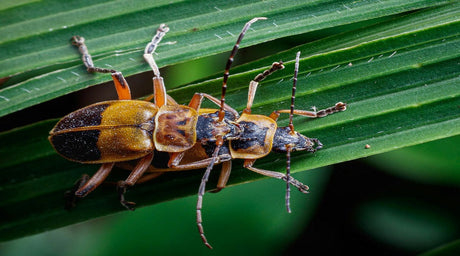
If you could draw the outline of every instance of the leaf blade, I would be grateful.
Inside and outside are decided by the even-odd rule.
[[[1,42],[0,77],[12,76],[14,83],[0,90],[0,116],[79,90],[98,83],[109,81],[107,76],[91,76],[86,74],[70,45],[66,43],[70,37],[76,34],[84,35],[95,59],[96,65],[111,65],[129,75],[149,70],[140,57],[146,40],[158,26],[158,19],[169,24],[172,29],[165,40],[175,41],[176,44],[162,46],[157,57],[160,67],[218,53],[230,48],[234,41],[233,36],[238,33],[243,23],[256,16],[269,16],[272,22],[254,24],[252,34],[244,39],[244,46],[252,45],[266,41],[348,23],[370,19],[417,9],[449,3],[451,1],[436,1],[418,0],[409,4],[395,0],[384,2],[379,1],[363,2],[347,1],[339,3],[332,1],[323,3],[319,1],[305,2],[266,1],[262,2],[249,2],[235,7],[225,1],[218,1],[203,8],[191,7],[189,3],[177,2],[173,10],[167,10],[164,2],[147,6],[147,11],[161,14],[154,20],[135,4],[133,9],[117,7],[118,12],[104,11],[101,19],[95,19],[87,9],[101,10],[117,4],[109,2],[94,7],[85,2],[69,11],[85,14],[79,23],[69,26],[67,19],[69,10],[62,7],[63,13],[49,17],[44,14],[36,19],[43,19],[43,23],[36,20],[21,22],[21,27],[27,27],[23,22],[31,25],[24,33],[11,33],[15,28],[15,23],[0,30],[0,33],[18,37],[10,38],[6,37]],[[37,36],[34,29],[37,24],[48,23],[50,18],[60,29],[49,31],[40,26],[41,31]],[[33,3],[34,9],[30,8],[31,13],[43,3]],[[196,14],[190,14],[189,8],[201,10]],[[147,26],[139,25],[138,19],[144,20]],[[277,6],[276,10],[269,7],[273,5]],[[109,24],[119,24],[110,28]],[[198,29],[194,34],[189,32]]]

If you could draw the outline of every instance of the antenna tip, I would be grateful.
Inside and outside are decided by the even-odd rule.
[[[296,61],[298,61],[300,57],[301,52],[299,50],[296,54]]]

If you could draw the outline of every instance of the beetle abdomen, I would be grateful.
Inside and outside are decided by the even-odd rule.
[[[67,158],[76,161],[83,162],[96,161],[101,159],[101,152],[97,146],[97,142],[100,132],[99,130],[85,130],[81,131],[70,131],[65,133],[55,134],[49,137],[51,143],[54,147],[58,153]]]
[[[108,101],[94,104],[74,112],[64,117],[53,129],[50,133],[49,139],[56,151],[68,159],[79,162],[88,163],[101,163],[125,161],[140,158],[153,151],[154,145],[152,138],[152,134],[154,127],[154,118],[158,110],[156,106],[149,102],[128,100],[130,101]]]

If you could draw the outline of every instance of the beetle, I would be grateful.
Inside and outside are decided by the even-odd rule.
[[[268,69],[258,75],[250,82],[247,105],[241,114],[225,103],[225,96],[230,69],[233,59],[246,32],[253,23],[264,18],[253,18],[244,26],[228,58],[223,79],[221,99],[202,93],[195,93],[188,106],[180,105],[166,93],[164,82],[152,55],[169,28],[162,23],[150,43],[145,47],[144,58],[153,70],[153,82],[154,94],[146,101],[132,100],[129,87],[121,72],[115,70],[95,67],[82,37],[76,36],[72,38],[72,43],[78,47],[88,72],[111,73],[118,96],[118,100],[99,102],[73,112],[61,119],[50,132],[49,140],[57,152],[69,160],[93,164],[102,164],[98,171],[90,178],[86,174],[81,178],[69,195],[72,205],[75,198],[83,198],[104,181],[116,163],[120,165],[131,160],[138,160],[127,179],[118,182],[117,186],[121,204],[131,211],[135,204],[124,199],[125,190],[137,182],[144,182],[165,172],[206,168],[198,191],[197,212],[197,223],[200,235],[205,245],[212,248],[205,237],[201,218],[202,200],[209,175],[215,164],[223,164],[216,191],[222,190],[226,186],[231,170],[231,159],[244,159],[244,167],[259,174],[284,180],[286,184],[286,208],[290,213],[290,184],[294,186],[304,193],[308,193],[308,187],[290,176],[290,152],[303,150],[313,152],[323,147],[319,140],[307,137],[295,131],[292,120],[293,114],[315,118],[346,110],[346,104],[341,102],[332,107],[318,111],[294,110],[294,103],[300,52],[296,57],[290,110],[275,110],[268,116],[252,114],[251,110],[257,87],[261,81],[274,72],[284,68],[283,62],[276,62]],[[272,151],[285,152],[287,157],[286,174],[257,168],[253,166],[256,160],[264,157]],[[281,113],[290,113],[290,121],[288,127],[278,127],[276,122]],[[204,97],[216,104],[220,109],[208,109],[200,108]]]

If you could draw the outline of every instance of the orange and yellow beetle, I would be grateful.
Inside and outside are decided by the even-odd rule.
[[[347,104],[339,102],[335,106],[319,111],[294,110],[294,104],[299,58],[297,53],[290,110],[276,110],[269,116],[251,114],[251,109],[258,83],[271,73],[284,68],[282,62],[276,62],[268,69],[257,76],[250,82],[247,105],[241,115],[225,103],[225,95],[229,70],[244,34],[254,22],[263,18],[254,18],[244,26],[228,59],[224,75],[221,100],[204,93],[195,93],[188,106],[179,105],[167,94],[162,77],[152,55],[161,40],[169,29],[165,24],[160,25],[155,36],[145,49],[144,58],[154,71],[153,84],[154,89],[153,102],[148,101],[132,100],[129,86],[121,73],[115,70],[95,67],[82,37],[76,36],[72,38],[72,43],[78,47],[88,72],[111,73],[119,99],[97,103],[78,110],[62,118],[50,132],[49,140],[57,152],[69,160],[85,163],[102,164],[98,171],[90,178],[84,175],[70,197],[83,198],[105,180],[115,164],[139,159],[127,179],[118,182],[120,203],[128,209],[133,209],[134,203],[125,200],[124,195],[126,188],[133,185],[141,178],[147,180],[167,171],[176,171],[206,168],[198,193],[197,212],[197,223],[200,235],[205,245],[211,248],[204,235],[201,216],[202,200],[205,190],[205,185],[211,170],[215,164],[222,163],[222,171],[218,182],[217,191],[225,187],[231,171],[231,159],[244,159],[244,167],[260,174],[284,180],[287,184],[286,205],[289,212],[289,185],[293,185],[303,193],[307,193],[308,187],[290,176],[290,152],[303,150],[313,152],[323,146],[317,139],[309,138],[296,132],[292,123],[293,114],[314,118],[345,110]],[[272,151],[287,152],[287,174],[252,167],[256,160],[264,157]],[[278,127],[276,121],[281,113],[290,113],[290,122],[288,127]],[[221,109],[199,109],[204,97],[218,105]],[[161,161],[168,163],[164,166],[159,166],[154,156],[162,152],[167,153]]]

